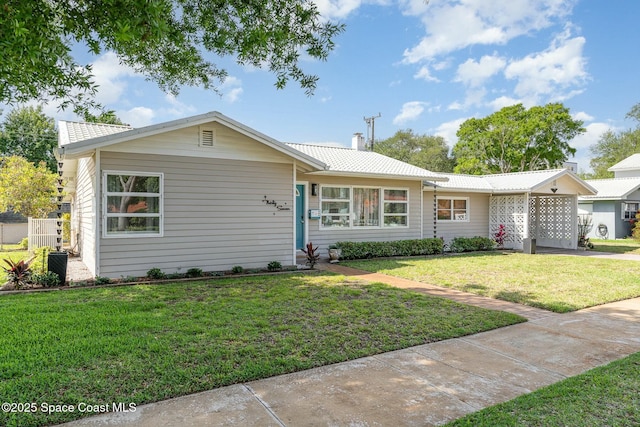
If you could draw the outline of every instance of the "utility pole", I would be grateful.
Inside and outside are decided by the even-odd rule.
[[[364,120],[367,124],[367,138],[368,144],[370,151],[373,151],[374,147],[375,127],[375,119],[381,117],[381,113],[378,113],[378,116],[364,117]],[[371,135],[370,139],[369,135]]]

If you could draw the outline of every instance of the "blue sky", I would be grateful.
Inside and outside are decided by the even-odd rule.
[[[391,137],[399,129],[412,129],[415,133],[444,136],[451,148],[456,142],[455,134],[461,122],[471,117],[484,117],[505,106],[521,102],[527,107],[561,101],[576,118],[583,120],[588,132],[571,143],[579,151],[574,159],[582,170],[589,170],[589,146],[596,143],[605,129],[621,130],[633,126],[623,118],[633,105],[639,102],[640,38],[640,2],[628,0],[516,0],[502,1],[480,0],[412,0],[396,1],[318,0],[317,5],[325,18],[346,23],[346,31],[336,39],[336,48],[325,63],[304,58],[303,69],[320,77],[315,94],[309,98],[294,81],[284,91],[274,88],[275,77],[267,71],[236,66],[231,59],[210,58],[229,71],[229,77],[221,87],[223,95],[185,87],[177,98],[169,96],[131,70],[121,66],[112,52],[83,60],[93,63],[99,87],[98,100],[126,122],[138,127],[216,110],[280,141],[289,142],[350,145],[353,132],[366,132],[365,116],[382,115],[375,122],[375,139]],[[70,112],[59,112],[53,103],[45,111],[57,119],[76,119]],[[82,59],[83,49],[78,49],[78,57]]]

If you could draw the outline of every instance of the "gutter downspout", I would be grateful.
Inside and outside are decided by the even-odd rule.
[[[95,180],[96,184],[95,199],[94,205],[96,210],[94,230],[95,260],[94,259],[95,265],[94,271],[96,276],[100,276],[100,264],[101,266],[100,258],[101,232],[102,234],[101,225],[103,222],[102,205],[101,207],[103,191],[101,176],[102,176],[101,169],[101,161],[100,150],[96,148],[95,155]]]

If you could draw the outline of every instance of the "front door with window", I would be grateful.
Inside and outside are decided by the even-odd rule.
[[[304,197],[305,193],[305,185],[299,183],[296,187],[295,209],[296,215],[296,249],[300,249],[304,248],[305,240],[305,201]]]

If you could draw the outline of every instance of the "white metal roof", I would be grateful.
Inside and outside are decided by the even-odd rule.
[[[640,190],[640,177],[631,177],[629,178],[615,178],[609,179],[587,180],[586,182],[597,190],[597,195],[581,196],[579,200],[622,200],[632,193],[636,191]]]
[[[99,138],[132,130],[133,128],[129,126],[96,123],[92,123],[65,121],[59,121],[58,127],[59,131],[60,145],[62,146],[90,139]]]
[[[444,176],[374,152],[357,150],[349,148],[322,146],[309,144],[289,143],[287,145],[320,161],[327,165],[327,170],[313,173],[320,174],[362,176],[375,176],[396,179],[414,179],[434,181],[444,181],[448,178]]]
[[[555,180],[565,177],[575,182],[582,189],[580,194],[593,194],[596,190],[580,179],[574,173],[567,169],[553,169],[546,170],[519,172],[502,174],[480,175],[442,174],[450,179],[448,182],[436,184],[436,188],[440,188],[455,191],[485,192],[498,193],[525,192],[534,192],[549,184]]]
[[[311,157],[228,117],[216,111],[135,129],[127,126],[120,126],[89,123],[61,122],[59,129],[59,141],[58,156],[63,157],[76,158],[97,149],[132,140],[159,134],[192,126],[215,122],[220,123],[230,128],[289,156],[320,170],[325,169],[326,165]]]
[[[640,170],[640,153],[636,153],[628,157],[617,163],[608,169],[608,171],[615,171],[636,170]]]

